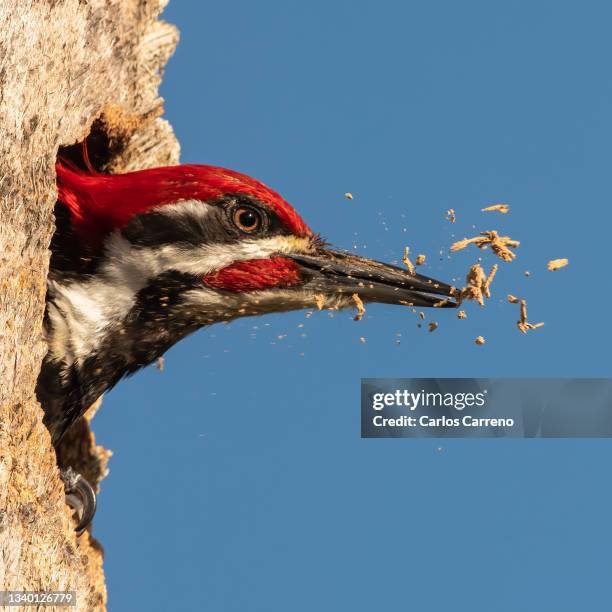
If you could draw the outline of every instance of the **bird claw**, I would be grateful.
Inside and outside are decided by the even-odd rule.
[[[85,478],[70,467],[60,471],[60,476],[64,484],[66,499],[66,503],[78,513],[80,517],[79,522],[75,530],[79,536],[83,533],[95,515],[96,509],[96,494],[93,488]]]

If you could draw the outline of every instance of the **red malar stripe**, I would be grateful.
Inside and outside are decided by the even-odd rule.
[[[208,275],[204,277],[204,282],[207,286],[234,292],[245,292],[275,287],[284,287],[299,284],[301,280],[297,264],[292,260],[282,257],[275,257],[268,259],[251,260],[238,262]]]

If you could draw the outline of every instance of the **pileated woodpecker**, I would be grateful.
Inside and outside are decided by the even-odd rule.
[[[354,306],[352,295],[356,292],[363,301],[430,306],[453,293],[450,285],[389,265],[328,248],[281,196],[257,180],[234,171],[206,165],[178,165],[113,175],[81,170],[61,160],[57,164],[58,204],[56,208],[57,230],[52,241],[44,328],[48,347],[37,386],[37,392],[54,445],[95,400],[124,377],[153,362],[177,341],[203,326],[247,316],[313,307],[342,308]],[[78,494],[85,504],[78,530],[82,530],[94,514],[95,495],[84,479],[70,470],[63,475],[68,494]]]

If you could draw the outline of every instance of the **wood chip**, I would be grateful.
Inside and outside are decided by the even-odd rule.
[[[472,244],[474,244],[482,249],[490,246],[492,251],[503,260],[507,262],[513,261],[516,255],[510,248],[514,249],[520,247],[520,242],[513,239],[507,236],[499,236],[498,232],[494,230],[481,232],[479,236],[468,238],[458,241],[451,245],[451,251],[454,252],[461,250]]]
[[[498,269],[498,265],[494,264],[491,269],[485,281],[483,288],[483,292],[487,298],[491,298],[490,286],[496,274]]]
[[[511,294],[508,294],[507,297],[508,302],[511,303],[518,303],[519,301],[519,299],[515,296]]]
[[[482,209],[480,210],[483,212],[495,212],[493,211],[499,212],[503,214],[507,214],[509,211],[509,205],[505,204],[495,204]]]
[[[561,259],[557,259],[549,261],[547,265],[547,269],[550,271],[554,271],[562,268],[568,265],[570,261],[566,258],[559,258]]]
[[[486,284],[486,277],[480,263],[475,263],[470,269],[466,277],[466,286],[459,291],[458,302],[460,303],[465,300],[473,300],[478,302],[482,306],[484,306],[483,290]]]
[[[353,200],[354,198],[353,194],[350,192],[346,192],[344,195],[345,198],[349,200]]]
[[[415,264],[418,266],[422,265],[425,263],[426,259],[426,255],[422,254],[418,254],[415,260]]]
[[[477,336],[475,339],[475,343],[478,345],[484,345],[486,341],[484,337],[482,336]]]
[[[402,260],[403,262],[406,266],[409,272],[414,275],[415,273],[415,267],[413,263],[411,261],[409,257],[409,248],[407,245],[404,250],[404,255]]]
[[[452,209],[447,210],[446,217],[451,223],[455,223],[456,219],[456,215],[455,210],[451,208]]]
[[[467,313],[463,310],[459,310],[457,314],[457,317],[460,319],[466,319],[467,317]]]
[[[355,303],[358,312],[357,313],[354,318],[355,321],[360,321],[363,317],[366,311],[363,303],[361,299],[357,293],[352,294],[352,298]]]
[[[542,322],[534,324],[528,322],[527,315],[527,311],[526,300],[522,299],[520,301],[520,319],[517,323],[517,327],[521,332],[526,334],[529,330],[536,329],[544,326],[544,323]]]
[[[521,301],[520,299],[520,318],[523,323],[527,322],[527,315],[526,300],[522,299]]]
[[[365,344],[366,342],[366,338],[364,337],[360,337],[359,340],[362,344]]]
[[[156,360],[156,366],[159,371],[162,372],[164,371],[165,361],[164,356],[160,357]]]
[[[436,322],[430,322],[428,326],[429,332],[432,332],[436,330],[439,326],[440,325]]]
[[[422,311],[418,313],[420,314],[418,315],[421,320],[424,320],[426,316],[424,312]]]
[[[476,262],[470,269],[466,277],[466,286],[458,291],[454,290],[451,294],[456,296],[459,304],[466,300],[472,300],[476,301],[482,306],[484,306],[484,297],[491,298],[490,286],[496,274],[498,268],[497,263],[493,265],[488,275],[485,274],[479,262]]]
[[[317,294],[314,296],[316,307],[317,305],[318,310],[322,310],[324,306],[325,302],[325,296],[321,294]]]
[[[448,299],[443,299],[439,301],[434,303],[432,306],[434,308],[438,308],[446,306],[451,301]]]
[[[525,277],[529,277],[530,275],[530,271],[525,271],[524,274]]]

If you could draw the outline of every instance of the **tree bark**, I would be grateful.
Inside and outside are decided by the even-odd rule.
[[[167,0],[0,0],[0,589],[37,591],[76,590],[78,610],[105,610],[106,600],[101,548],[88,532],[77,538],[74,531],[75,522],[65,502],[54,450],[33,390],[46,348],[42,335],[50,239],[54,228],[53,209],[56,199],[54,164],[59,148],[84,140],[94,125],[106,135],[107,168],[116,171],[177,163],[179,148],[169,123],[160,118],[163,103],[157,94],[163,68],[178,39],[175,27],[157,19]],[[95,485],[105,474],[109,452],[97,446],[85,420],[61,448],[61,453]]]

